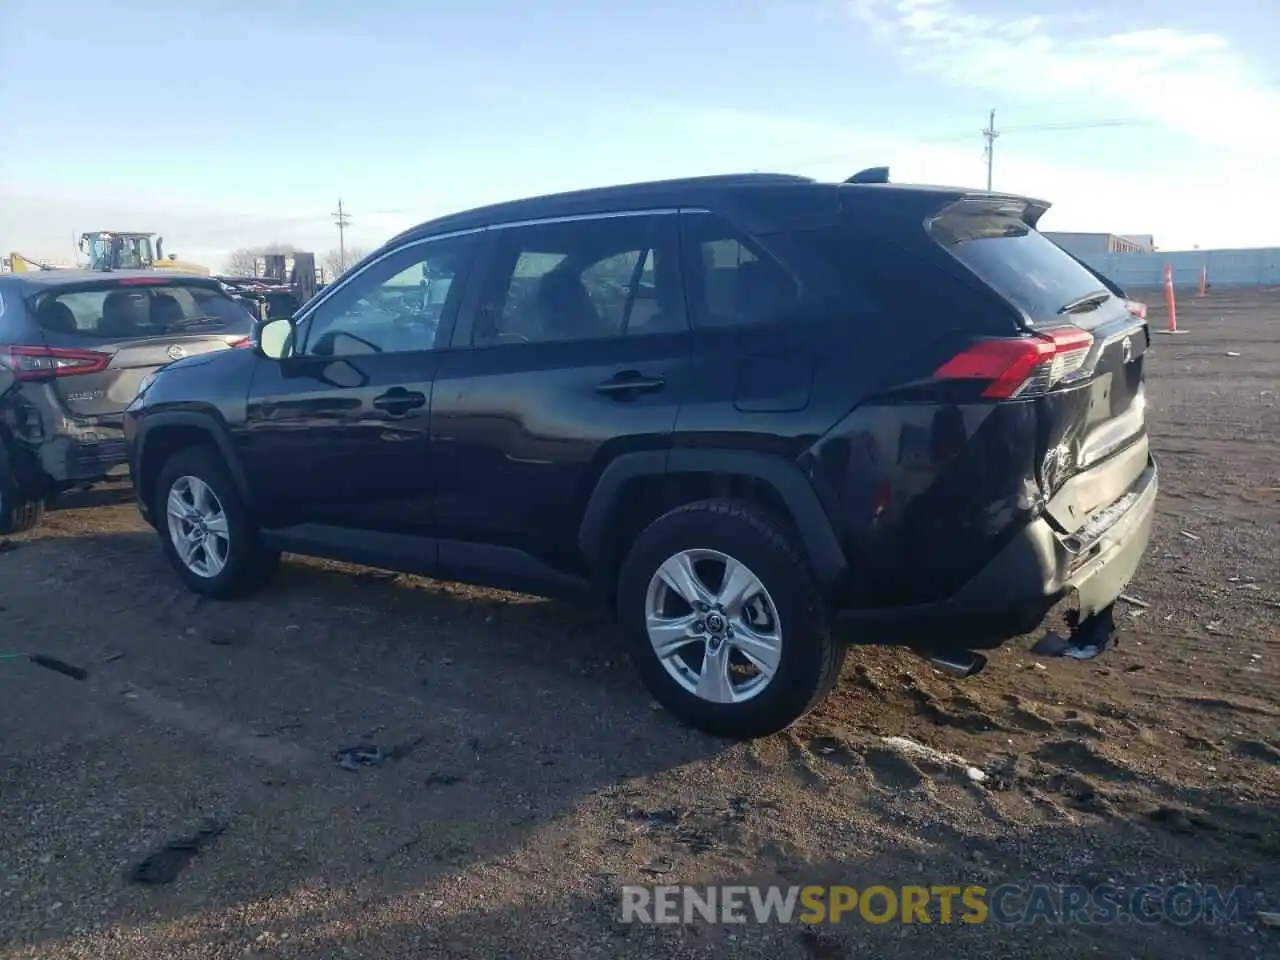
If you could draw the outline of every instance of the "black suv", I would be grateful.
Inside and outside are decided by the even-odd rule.
[[[1107,617],[1148,545],[1157,481],[1144,423],[1145,310],[1034,229],[1047,204],[1014,196],[873,182],[824,183],[783,175],[741,175],[630,185],[513,202],[441,218],[400,234],[299,311],[259,327],[256,349],[189,358],[160,370],[126,412],[126,433],[139,505],[181,578],[197,593],[225,599],[260,586],[283,550],[542,595],[597,592],[616,609],[639,671],[657,699],[686,721],[712,732],[751,736],[780,730],[814,706],[833,685],[849,642],[905,642],[963,673],[982,660],[972,652],[1034,628],[1057,606],[1082,629]]]
[[[128,473],[121,423],[123,412],[147,374],[177,358],[250,344],[253,320],[247,310],[225,294],[215,279],[151,271],[95,271],[54,269],[0,275],[0,534],[18,533],[40,523],[46,500],[64,491]]]

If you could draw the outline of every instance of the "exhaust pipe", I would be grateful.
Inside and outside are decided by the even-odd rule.
[[[955,678],[965,678],[973,676],[980,672],[987,664],[987,658],[981,654],[970,651],[958,651],[947,655],[924,654],[925,659],[935,668],[948,675]]]

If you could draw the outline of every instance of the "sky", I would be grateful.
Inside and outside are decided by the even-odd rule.
[[[1280,245],[1280,18],[1259,0],[1127,0],[1119,12],[1093,0],[648,0],[644,3],[376,0],[361,4],[331,0],[44,1],[41,8],[0,0],[0,252],[69,261],[78,232],[103,229],[156,231],[169,251],[220,270],[234,248],[282,241],[322,254],[338,245],[332,214],[340,197],[351,216],[347,244],[371,249],[415,222],[483,203],[573,188],[678,176],[761,170],[840,180],[868,166],[890,165],[893,180],[984,187],[983,127],[996,109],[993,187],[1052,201],[1041,229],[1151,234],[1162,249]]]

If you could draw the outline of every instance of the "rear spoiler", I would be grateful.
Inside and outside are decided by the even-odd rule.
[[[967,193],[957,198],[957,203],[980,203],[985,206],[997,208],[1020,219],[1034,230],[1039,221],[1050,208],[1052,204],[1045,200],[1019,195],[978,192],[976,193]]]

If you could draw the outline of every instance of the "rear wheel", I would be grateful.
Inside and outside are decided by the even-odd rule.
[[[619,582],[619,613],[630,642],[632,660],[655,698],[685,723],[718,736],[761,737],[786,728],[824,699],[838,678],[845,648],[832,639],[826,612],[814,578],[792,542],[790,533],[768,514],[749,504],[711,499],[682,506],[662,516],[641,533],[623,565]]]
[[[222,461],[214,451],[203,447],[180,450],[165,464],[158,479],[153,507],[164,552],[187,587],[196,593],[218,599],[229,599],[250,593],[262,586],[278,566],[279,554],[264,548],[258,531]]]
[[[14,535],[26,532],[37,527],[42,523],[45,513],[45,502],[41,500],[17,500],[6,497],[0,492],[0,535]]]

